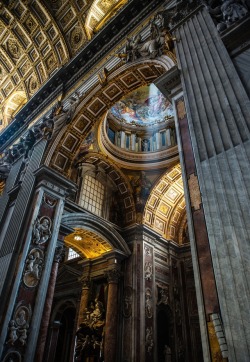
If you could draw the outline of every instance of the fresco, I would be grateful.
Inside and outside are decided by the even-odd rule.
[[[173,109],[171,104],[163,95],[158,89],[155,85],[151,84],[150,86],[144,86],[136,90],[127,95],[114,105],[111,109],[111,113],[119,120],[126,123],[131,124],[144,126],[145,125],[151,125],[160,122],[162,122],[172,117],[173,117]]]

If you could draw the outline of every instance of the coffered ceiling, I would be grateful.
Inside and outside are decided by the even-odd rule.
[[[84,0],[7,0],[0,2],[0,115],[0,130],[9,124],[19,110],[56,71],[71,60],[83,47],[87,42],[128,0],[98,0],[92,1]]]

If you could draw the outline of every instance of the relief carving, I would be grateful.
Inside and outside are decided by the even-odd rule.
[[[46,216],[44,216],[39,219],[38,217],[36,220],[33,227],[33,243],[39,245],[43,244],[47,242],[51,236],[51,230],[52,222],[50,218]]]
[[[153,314],[152,299],[152,292],[148,287],[145,292],[145,313],[147,318],[152,318]]]
[[[40,279],[44,265],[44,255],[42,251],[43,250],[37,249],[35,248],[30,251],[25,262],[25,267],[24,271],[23,280],[24,284],[28,287],[36,287]]]
[[[125,287],[124,291],[123,306],[123,315],[125,318],[129,318],[132,314],[132,295],[133,291],[131,287]]]
[[[146,330],[146,335],[145,340],[146,350],[150,355],[151,353],[154,345],[153,338],[153,332],[152,327],[147,327]]]
[[[13,345],[17,342],[21,342],[21,345],[25,345],[26,343],[27,338],[27,334],[29,327],[31,317],[32,313],[31,306],[22,306],[22,301],[20,302],[19,302],[14,313],[14,317],[9,323],[9,338],[6,343],[9,344]]]
[[[152,255],[150,248],[146,245],[144,247],[145,255],[151,257]]]
[[[146,280],[150,280],[152,279],[153,271],[153,267],[152,263],[148,262],[145,262],[144,267],[145,278]]]
[[[15,351],[11,351],[10,353],[9,351],[3,360],[3,362],[21,362],[22,358],[21,360],[21,354],[19,352]]]
[[[158,298],[157,305],[163,304],[165,305],[169,305],[169,288],[167,287],[158,287]]]

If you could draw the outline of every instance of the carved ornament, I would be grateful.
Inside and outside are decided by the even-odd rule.
[[[153,317],[153,313],[152,296],[152,292],[148,287],[145,292],[145,313],[147,318],[151,319]]]
[[[25,267],[24,271],[23,280],[24,284],[28,287],[35,287],[38,285],[42,272],[44,265],[44,256],[43,251],[37,248],[33,248],[29,253],[25,262]]]
[[[23,301],[20,301],[17,306],[15,310],[13,318],[9,323],[9,331],[8,338],[9,338],[6,343],[12,345],[14,345],[19,342],[21,345],[25,345],[28,336],[27,334],[29,327],[32,314],[32,310],[30,304],[28,306],[22,305]]]
[[[121,276],[121,271],[116,268],[112,268],[114,269],[110,269],[106,271],[106,276],[109,284],[110,283],[118,283],[119,280]]]
[[[189,191],[190,195],[191,206],[195,211],[200,209],[200,206],[202,202],[201,197],[199,185],[197,176],[193,173],[194,174],[191,174],[188,180]]]
[[[47,216],[43,216],[41,217],[36,219],[33,226],[33,235],[32,240],[34,244],[40,245],[45,243],[50,239],[51,235],[51,229],[52,223],[51,219]]]
[[[123,306],[123,315],[125,318],[129,318],[132,314],[132,305],[133,291],[131,287],[125,287],[124,289]]]
[[[152,351],[154,346],[153,337],[153,331],[152,327],[147,327],[146,329],[145,344],[147,353],[151,354]]]

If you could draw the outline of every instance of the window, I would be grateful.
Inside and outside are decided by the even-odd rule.
[[[104,185],[93,177],[89,175],[85,175],[80,201],[80,205],[89,211],[94,213],[99,216],[102,216],[102,212],[104,199]]]
[[[68,252],[67,260],[71,260],[79,257],[80,255],[72,249],[70,248],[69,247]]]
[[[126,149],[129,149],[130,147],[130,134],[126,133],[125,134],[126,139],[125,137],[126,143]]]

